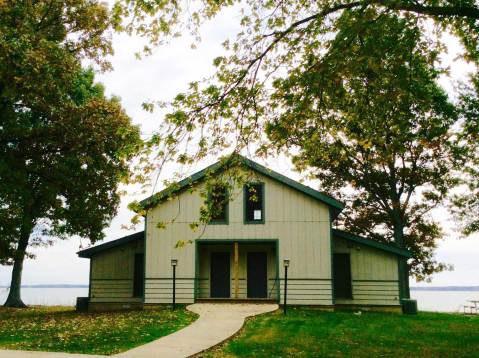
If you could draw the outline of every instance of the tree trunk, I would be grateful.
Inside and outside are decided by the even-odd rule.
[[[24,225],[22,228],[19,242],[17,248],[13,267],[10,287],[9,294],[3,306],[8,307],[23,308],[27,307],[23,302],[21,298],[21,285],[23,265],[24,260],[29,241],[30,234],[33,227],[32,225]]]
[[[400,299],[410,299],[409,276],[409,270],[407,262],[407,258],[401,256],[400,258],[399,256],[398,267],[399,289]],[[404,227],[400,219],[395,221],[394,228],[394,238],[397,245],[401,248],[405,249],[404,240]]]

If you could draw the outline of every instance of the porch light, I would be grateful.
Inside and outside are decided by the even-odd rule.
[[[289,267],[290,261],[289,259],[285,259],[283,260],[284,266],[285,267]]]
[[[178,263],[178,260],[176,259],[171,259],[171,266],[176,267]]]

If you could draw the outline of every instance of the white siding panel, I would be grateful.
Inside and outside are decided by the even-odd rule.
[[[148,213],[147,222],[147,254],[146,277],[159,279],[171,277],[171,258],[178,258],[177,277],[191,279],[195,278],[195,244],[188,244],[181,248],[174,248],[179,240],[229,240],[240,239],[245,240],[278,239],[279,276],[284,277],[283,259],[290,259],[289,277],[300,279],[331,279],[330,236],[329,209],[326,205],[306,195],[264,176],[260,176],[260,180],[265,183],[265,224],[244,225],[243,220],[243,196],[242,187],[234,190],[229,206],[229,225],[207,225],[205,228],[201,227],[195,232],[190,229],[189,224],[199,220],[199,210],[203,200],[197,190],[193,194],[184,192],[172,200],[162,203]],[[147,304],[164,302],[164,298],[153,294],[148,285],[145,292]],[[331,304],[331,287],[322,291],[327,292],[324,300],[316,300],[317,304]],[[157,228],[158,222],[167,222],[166,230]],[[205,294],[204,284],[199,281],[198,286],[202,287],[200,296]],[[310,302],[315,300],[308,296],[304,302]],[[193,282],[191,302],[193,302],[194,284]]]

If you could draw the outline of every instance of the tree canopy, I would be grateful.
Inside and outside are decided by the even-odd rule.
[[[170,1],[159,2],[145,1],[117,1],[114,10],[117,27],[149,38],[151,46],[159,45],[186,30],[199,36],[201,25],[228,7],[236,7],[241,15],[241,30],[234,41],[224,41],[224,55],[213,60],[217,72],[210,78],[194,80],[169,103],[145,103],[145,109],[152,110],[163,104],[170,110],[149,145],[161,164],[169,161],[188,165],[206,156],[231,151],[252,151],[255,155],[264,157],[279,152],[290,153],[297,167],[320,179],[322,187],[331,192],[340,192],[348,201],[348,210],[338,224],[378,240],[391,240],[410,249],[415,257],[408,263],[417,279],[423,279],[447,267],[432,257],[437,240],[443,236],[440,226],[429,214],[433,208],[444,203],[450,191],[459,181],[455,175],[465,167],[475,168],[471,160],[473,142],[471,129],[467,140],[462,139],[466,127],[477,128],[477,118],[464,109],[467,103],[474,107],[474,89],[462,92],[462,101],[451,100],[437,80],[448,71],[441,65],[441,56],[447,52],[443,35],[452,34],[462,45],[461,59],[478,64],[479,8],[473,1],[339,1],[203,1],[196,6]],[[462,196],[455,203],[467,205]]]
[[[141,145],[138,127],[133,126],[116,98],[107,98],[101,85],[95,83],[93,69],[82,69],[82,59],[102,69],[110,67],[103,57],[111,52],[109,33],[111,26],[109,10],[97,1],[71,0],[72,1],[0,2],[0,249],[0,264],[13,264],[12,281],[6,305],[21,307],[20,289],[23,261],[29,246],[50,244],[55,237],[63,238],[74,235],[88,238],[93,242],[103,237],[102,231],[114,215],[119,202],[118,184],[129,177],[129,160]]]
[[[390,240],[405,244],[413,253],[414,258],[410,263],[413,272],[419,279],[445,267],[433,259],[434,240],[441,236],[438,224],[426,215],[445,199],[446,194],[456,181],[453,176],[456,161],[452,127],[458,120],[457,110],[436,82],[441,72],[434,64],[438,61],[435,46],[420,39],[420,29],[414,26],[414,20],[370,12],[351,11],[343,16],[343,21],[354,26],[355,31],[345,24],[331,43],[329,55],[319,61],[312,59],[308,67],[293,70],[286,79],[277,80],[274,84],[276,99],[284,111],[267,123],[266,130],[271,142],[279,147],[299,147],[299,153],[293,157],[296,167],[305,171],[310,170],[312,175],[320,180],[324,189],[330,192],[340,191],[349,204],[348,209],[342,217],[342,222],[350,231],[380,240]],[[345,182],[353,190],[353,194],[346,194]]]

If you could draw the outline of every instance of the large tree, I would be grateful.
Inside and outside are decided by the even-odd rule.
[[[216,73],[212,78],[190,84],[188,90],[177,95],[169,104],[171,109],[150,144],[159,156],[160,169],[166,161],[188,164],[208,155],[228,150],[253,149],[256,155],[263,156],[285,149],[296,154],[298,169],[308,169],[323,181],[324,187],[331,190],[347,189],[349,202],[348,218],[341,223],[374,239],[395,240],[398,245],[410,248],[415,254],[410,266],[418,280],[446,267],[432,258],[436,240],[442,236],[440,227],[426,214],[443,201],[455,180],[449,176],[466,151],[458,149],[453,130],[462,131],[460,117],[437,83],[440,73],[440,58],[448,49],[442,42],[444,34],[450,33],[463,44],[462,58],[478,63],[479,8],[474,1],[430,1],[412,2],[407,0],[355,1],[203,1],[195,7],[185,8],[190,3],[118,0],[113,11],[119,24],[124,17],[134,20],[122,23],[126,30],[149,37],[153,47],[186,27],[197,35],[201,25],[227,7],[236,6],[241,13],[242,30],[234,41],[224,41],[225,55],[215,59]],[[402,294],[408,296],[406,269],[402,261]],[[156,104],[150,103],[144,106],[152,111]]]
[[[293,157],[297,168],[310,171],[312,175],[320,180],[324,189],[331,192],[338,191],[348,202],[348,208],[340,221],[348,230],[380,240],[392,241],[411,250],[414,258],[409,262],[411,271],[417,278],[424,278],[446,267],[434,260],[433,253],[437,239],[441,237],[440,226],[427,214],[444,201],[449,190],[456,182],[453,174],[457,161],[453,127],[458,121],[457,110],[436,82],[441,72],[436,67],[438,53],[432,44],[421,40],[420,29],[413,25],[416,21],[407,17],[403,19],[369,10],[367,12],[351,11],[343,15],[343,20],[354,27],[343,26],[331,44],[330,53],[341,53],[341,58],[334,56],[311,60],[309,67],[292,71],[287,78],[274,82],[275,94],[284,111],[267,123],[267,134],[275,146],[297,149]],[[402,296],[408,296],[406,264],[402,261]]]
[[[103,238],[102,230],[114,215],[119,202],[118,187],[121,180],[127,180],[129,172],[128,160],[140,146],[139,129],[133,126],[116,98],[106,98],[102,86],[94,83],[93,70],[82,70],[81,61],[87,59],[103,68],[108,68],[108,63],[103,60],[104,55],[111,53],[108,31],[111,25],[107,8],[96,1],[82,0],[64,1],[7,1],[0,4],[0,263],[13,265],[11,284],[6,306],[23,307],[20,292],[23,263],[29,246],[49,244],[55,237],[63,238],[76,234],[94,241]]]
[[[460,181],[462,191],[458,190],[453,197],[451,208],[461,227],[463,234],[467,235],[479,232],[479,76],[476,72],[470,84],[464,86],[460,98],[460,110],[464,121],[463,126],[464,130],[459,135],[458,141],[461,143],[461,157],[464,158]]]

